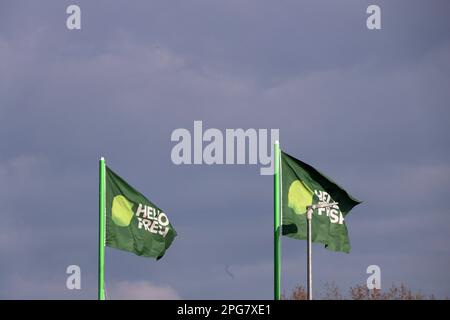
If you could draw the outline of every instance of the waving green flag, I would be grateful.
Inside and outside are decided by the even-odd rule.
[[[339,203],[330,207],[314,209],[312,223],[312,241],[324,244],[327,249],[334,251],[349,252],[351,247],[349,241],[347,228],[345,222],[346,216],[353,207],[361,202],[355,199],[333,181],[309,165],[281,151],[282,198],[282,234],[297,239],[307,239],[307,219],[306,217],[307,207],[313,204]]]
[[[106,236],[105,243],[107,246],[134,253],[139,256],[152,257],[159,259],[165,254],[165,252],[170,246],[177,234],[165,213],[110,169],[106,165]]]

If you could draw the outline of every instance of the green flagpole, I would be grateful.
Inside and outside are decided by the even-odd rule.
[[[98,271],[98,300],[105,300],[104,281],[104,267],[105,245],[105,203],[106,199],[105,186],[105,159],[101,156],[99,163],[99,240]]]
[[[280,286],[281,278],[281,258],[280,227],[280,148],[279,143],[277,140],[274,145],[274,300],[281,300]]]

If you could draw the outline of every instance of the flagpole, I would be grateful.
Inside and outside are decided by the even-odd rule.
[[[280,286],[281,280],[281,254],[280,231],[280,148],[279,143],[277,140],[274,145],[274,300],[281,300]]]
[[[308,206],[307,211],[307,300],[312,300],[312,245],[311,247],[312,241],[312,233],[311,228],[312,220],[313,208],[310,206]]]
[[[311,228],[312,224],[312,218],[314,210],[321,208],[327,208],[337,206],[339,202],[334,202],[330,203],[320,203],[309,206],[307,206],[307,215],[306,213],[307,219],[307,300],[313,300],[312,293],[312,232]]]
[[[105,300],[104,281],[104,267],[105,245],[105,203],[106,199],[105,186],[105,160],[102,156],[99,161],[99,232],[98,255],[98,300]]]

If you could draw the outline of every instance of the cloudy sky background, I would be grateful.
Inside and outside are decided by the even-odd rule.
[[[205,128],[279,128],[282,148],[331,176],[364,203],[353,210],[347,220],[352,248],[351,254],[329,252],[320,245],[313,245],[315,288],[320,292],[326,283],[333,281],[343,289],[367,281],[366,267],[373,264],[381,266],[383,289],[400,282],[422,292],[450,296],[450,218],[447,200],[450,187],[450,89],[450,3],[446,1],[316,1],[236,1],[47,1],[1,0],[0,13],[0,298],[96,298],[97,268],[98,160],[103,154],[112,168],[166,211],[179,235],[161,262],[106,248],[106,287],[110,298],[206,298],[273,298],[272,176],[259,176],[259,166],[175,166],[171,161],[171,132],[178,127],[193,130],[193,120],[202,120]],[[283,292],[306,282],[305,242],[283,238]],[[365,27],[367,5],[379,4],[382,11],[382,31],[370,31]],[[68,291],[65,286],[67,265],[78,264],[82,272],[82,291]],[[78,3],[82,11],[82,31],[66,30],[66,6]]]

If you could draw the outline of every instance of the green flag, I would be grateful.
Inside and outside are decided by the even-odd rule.
[[[165,254],[165,252],[170,246],[177,234],[165,213],[106,166],[106,245],[118,249],[134,253],[140,256],[153,257],[159,259]]]
[[[283,235],[297,239],[307,239],[307,220],[306,215],[307,207],[313,204],[322,203],[337,203],[339,204],[326,208],[315,209],[313,213],[312,224],[312,241],[324,244],[327,249],[334,251],[339,251],[348,253],[351,250],[345,219],[349,211],[356,205],[360,203],[333,181],[309,165],[281,151],[282,195],[282,229]]]

